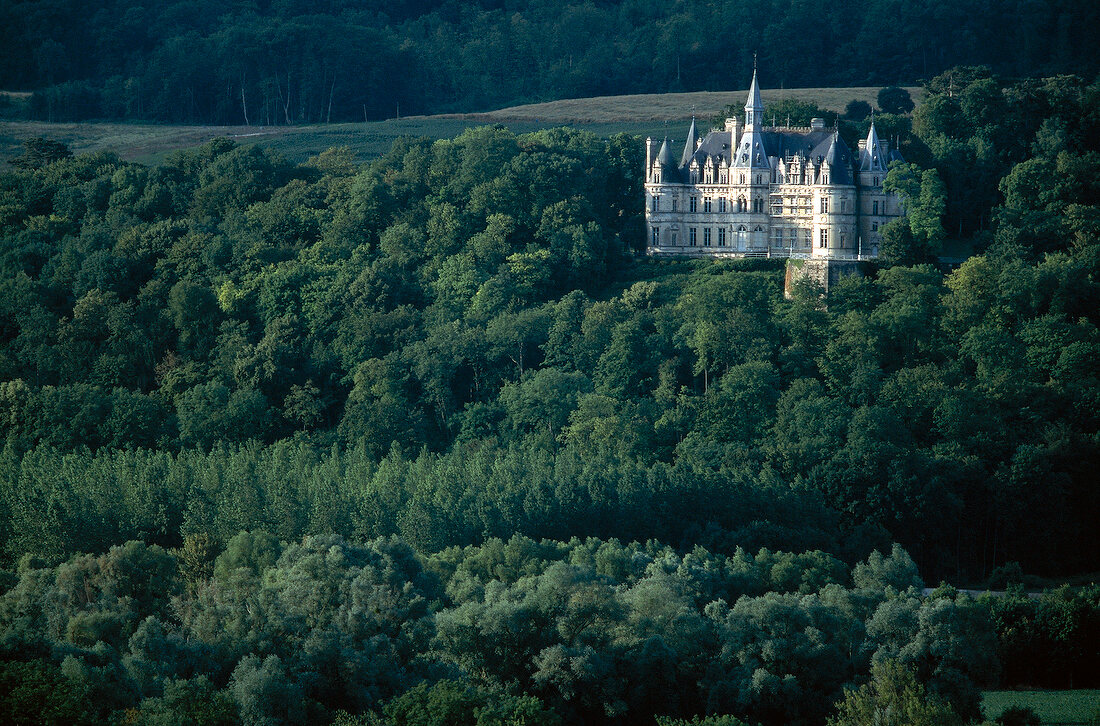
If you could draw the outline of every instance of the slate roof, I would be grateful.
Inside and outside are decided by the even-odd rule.
[[[834,185],[854,185],[851,167],[851,157],[847,146],[839,136],[839,132],[834,132],[832,141],[825,155],[825,160],[830,166],[830,177],[829,182]]]
[[[695,119],[693,117],[686,141],[680,165],[681,169],[689,166],[695,153],[698,142],[698,136]]]
[[[864,171],[880,171],[885,172],[887,159],[883,159],[882,149],[876,131],[873,120],[872,120],[864,148],[860,153],[860,169]]]
[[[835,169],[838,164],[848,169],[851,163],[851,152],[843,140],[831,130],[816,130],[805,132],[790,130],[769,130],[753,133],[753,143],[760,142],[766,158],[790,159],[797,156],[810,160],[818,161],[833,157],[833,177],[837,178]],[[712,131],[706,135],[698,149],[680,168],[686,168],[694,158],[703,167],[708,157],[716,158],[720,164],[723,160],[730,166],[735,166],[737,161],[731,148],[731,131]],[[850,171],[843,176],[848,181],[836,181],[841,184],[852,184]]]
[[[665,137],[656,160],[662,171],[662,180],[666,182],[680,181],[680,175],[675,162],[672,156],[669,146],[669,139]]]

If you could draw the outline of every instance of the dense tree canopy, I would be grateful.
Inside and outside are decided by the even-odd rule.
[[[294,166],[268,150],[219,140],[148,167],[35,142],[0,181],[0,705],[13,723],[33,708],[57,722],[333,723],[637,723],[641,720],[816,724],[886,707],[884,686],[914,705],[925,688],[927,712],[976,719],[978,684],[1084,685],[1096,668],[1097,588],[978,602],[945,587],[923,598],[920,578],[976,582],[1023,572],[1054,577],[1096,570],[1100,407],[1096,86],[1064,77],[1006,83],[975,67],[936,77],[914,118],[876,116],[876,124],[896,125],[906,159],[887,178],[908,206],[890,256],[821,296],[805,284],[783,297],[781,264],[774,260],[655,261],[629,255],[641,241],[640,140],[558,129],[517,136],[500,127],[476,128],[450,140],[401,139],[383,158],[363,164],[338,148]],[[964,150],[993,152],[969,172],[989,175],[978,254],[953,267],[936,258],[969,188],[951,161]],[[1014,99],[1014,108],[967,136],[996,98]]]

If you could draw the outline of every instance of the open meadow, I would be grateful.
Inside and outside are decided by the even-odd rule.
[[[983,710],[987,718],[994,719],[1011,707],[1025,707],[1033,709],[1041,720],[1042,726],[1089,726],[1094,723],[1093,718],[1100,713],[1100,690],[1086,690],[1054,691],[1048,690],[1026,691],[1001,690],[983,692]]]
[[[500,123],[517,134],[558,126],[574,126],[606,137],[621,132],[645,136],[682,138],[692,114],[706,120],[720,113],[728,104],[743,104],[747,90],[732,91],[611,96],[565,100],[519,106],[481,113],[417,116],[373,122],[271,127],[154,125],[122,123],[51,123],[36,121],[0,121],[0,163],[20,154],[23,139],[42,136],[62,141],[76,153],[110,150],[129,160],[153,164],[175,149],[194,147],[217,137],[229,137],[241,143],[258,143],[278,150],[292,161],[299,162],[333,146],[348,146],[364,158],[373,158],[385,152],[396,138],[407,136],[451,138],[469,127]],[[874,103],[879,87],[767,89],[763,94],[766,105],[787,98],[813,102],[829,110],[841,111],[853,99]],[[908,88],[914,99],[919,99],[920,88]]]

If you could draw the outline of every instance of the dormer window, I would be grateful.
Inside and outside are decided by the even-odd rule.
[[[691,183],[694,184],[698,184],[699,180],[699,174],[697,169],[692,169],[690,173]]]

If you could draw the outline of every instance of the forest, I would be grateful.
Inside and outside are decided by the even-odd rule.
[[[419,0],[309,0],[169,0],[149,4],[136,0],[0,0],[0,90],[33,92],[28,115],[46,121],[108,119],[229,125],[272,125],[377,120],[412,114],[482,111],[524,103],[604,95],[726,90],[746,87],[755,53],[768,88],[913,84],[959,65],[987,64],[1004,76],[1018,78],[1078,73],[1090,78],[1100,71],[1100,55],[1091,33],[1100,23],[1097,4],[1078,0],[834,0],[826,4],[780,0],[680,0],[660,4],[641,0]],[[10,102],[7,114],[28,114]]]
[[[335,148],[296,166],[265,149],[220,139],[148,167],[34,138],[0,180],[0,709],[10,723],[659,724],[857,724],[861,713],[902,693],[914,725],[980,722],[979,687],[1097,687],[1100,587],[1064,587],[1030,599],[1021,585],[1092,575],[1098,568],[1096,468],[1100,467],[1100,83],[1068,75],[1015,79],[969,65],[935,76],[913,114],[875,114],[881,133],[897,139],[907,159],[888,175],[910,212],[887,230],[882,259],[828,295],[803,285],[784,298],[781,260],[659,261],[633,255],[641,241],[641,139],[556,129],[518,136],[501,127],[476,127],[451,140],[404,139],[375,161]],[[943,245],[964,235],[977,253],[955,267],[938,260]],[[1008,597],[974,599],[941,582],[1009,588]],[[866,134],[867,120],[848,120],[844,134]]]

